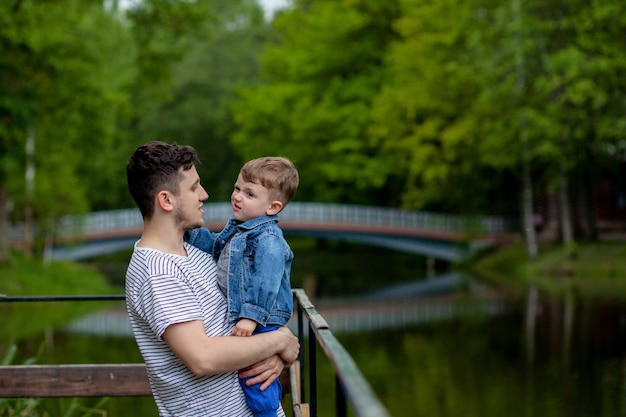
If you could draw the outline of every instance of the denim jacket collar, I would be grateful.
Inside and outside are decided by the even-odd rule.
[[[253,229],[260,225],[271,222],[278,223],[279,219],[278,215],[265,215],[267,216],[262,216],[255,218],[242,223],[240,223],[233,218],[230,219],[230,222],[233,222],[237,227],[239,231],[243,232],[248,230]]]

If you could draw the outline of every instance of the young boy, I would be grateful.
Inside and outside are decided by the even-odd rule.
[[[290,160],[280,157],[262,157],[248,162],[241,168],[231,196],[233,215],[220,233],[213,233],[204,227],[186,231],[185,240],[203,251],[211,253],[217,261],[217,284],[228,300],[228,317],[235,325],[231,335],[244,336],[275,330],[285,325],[291,317],[293,304],[290,282],[290,272],[293,254],[278,225],[278,213],[285,207],[295,194],[299,181],[298,172]],[[243,378],[241,382],[250,407],[257,417],[277,416],[282,391],[277,379],[267,390],[260,392],[260,384],[247,387]]]

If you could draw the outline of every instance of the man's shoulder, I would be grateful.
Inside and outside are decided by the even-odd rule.
[[[129,263],[129,270],[135,270],[141,275],[149,276],[152,275],[176,275],[185,274],[187,269],[193,269],[210,267],[214,262],[213,258],[210,254],[198,249],[194,246],[184,242],[188,255],[184,256],[167,253],[154,249],[142,247],[135,247]]]

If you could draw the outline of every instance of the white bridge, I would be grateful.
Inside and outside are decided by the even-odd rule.
[[[411,211],[381,207],[320,203],[291,202],[280,214],[280,226],[285,234],[354,241],[422,255],[438,259],[452,261],[464,258],[477,249],[516,236],[509,221],[501,217],[489,216],[462,216],[420,211]],[[143,223],[138,209],[124,209],[91,213],[81,216],[64,216],[55,227],[51,257],[55,259],[82,259],[130,248],[140,235]],[[208,203],[204,205],[206,226],[215,231],[221,230],[232,211],[230,203]],[[13,239],[19,239],[20,227],[13,229]]]

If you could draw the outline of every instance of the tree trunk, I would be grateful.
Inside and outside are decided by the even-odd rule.
[[[581,185],[580,200],[579,204],[582,212],[581,217],[584,227],[585,238],[589,240],[596,241],[598,238],[598,233],[595,218],[595,206],[592,191],[592,179],[587,175],[581,175]]]
[[[522,143],[522,214],[522,224],[523,226],[528,255],[530,259],[535,259],[538,254],[537,239],[534,219],[533,198],[532,185],[530,173],[530,165],[527,146],[526,127],[526,119],[521,111],[519,116],[520,130],[520,139]],[[525,92],[525,80],[524,57],[522,46],[523,42],[522,33],[522,28],[521,7],[520,0],[512,0],[512,9],[515,25],[515,36],[517,47],[515,50],[516,58],[516,72],[517,70],[516,85],[517,91],[520,97],[523,97]]]
[[[528,255],[530,259],[535,259],[538,254],[537,238],[534,221],[533,198],[532,181],[531,183],[529,163],[525,160],[524,163],[522,177],[522,184],[523,188],[522,193],[522,212],[524,233]]]
[[[33,252],[34,242],[34,225],[32,201],[34,192],[35,170],[34,158],[35,146],[35,138],[34,129],[31,128],[26,139],[25,146],[26,163],[25,176],[25,204],[23,213],[24,217],[24,225],[23,250],[26,255],[31,256]]]
[[[565,169],[561,166],[560,174],[559,189],[560,217],[562,240],[565,247],[569,250],[573,250],[574,243],[572,222],[571,215],[571,208],[568,190],[568,181]]]
[[[8,203],[8,195],[7,191],[5,187],[0,185],[0,264],[8,262],[10,260],[9,251],[9,232],[7,211]]]

